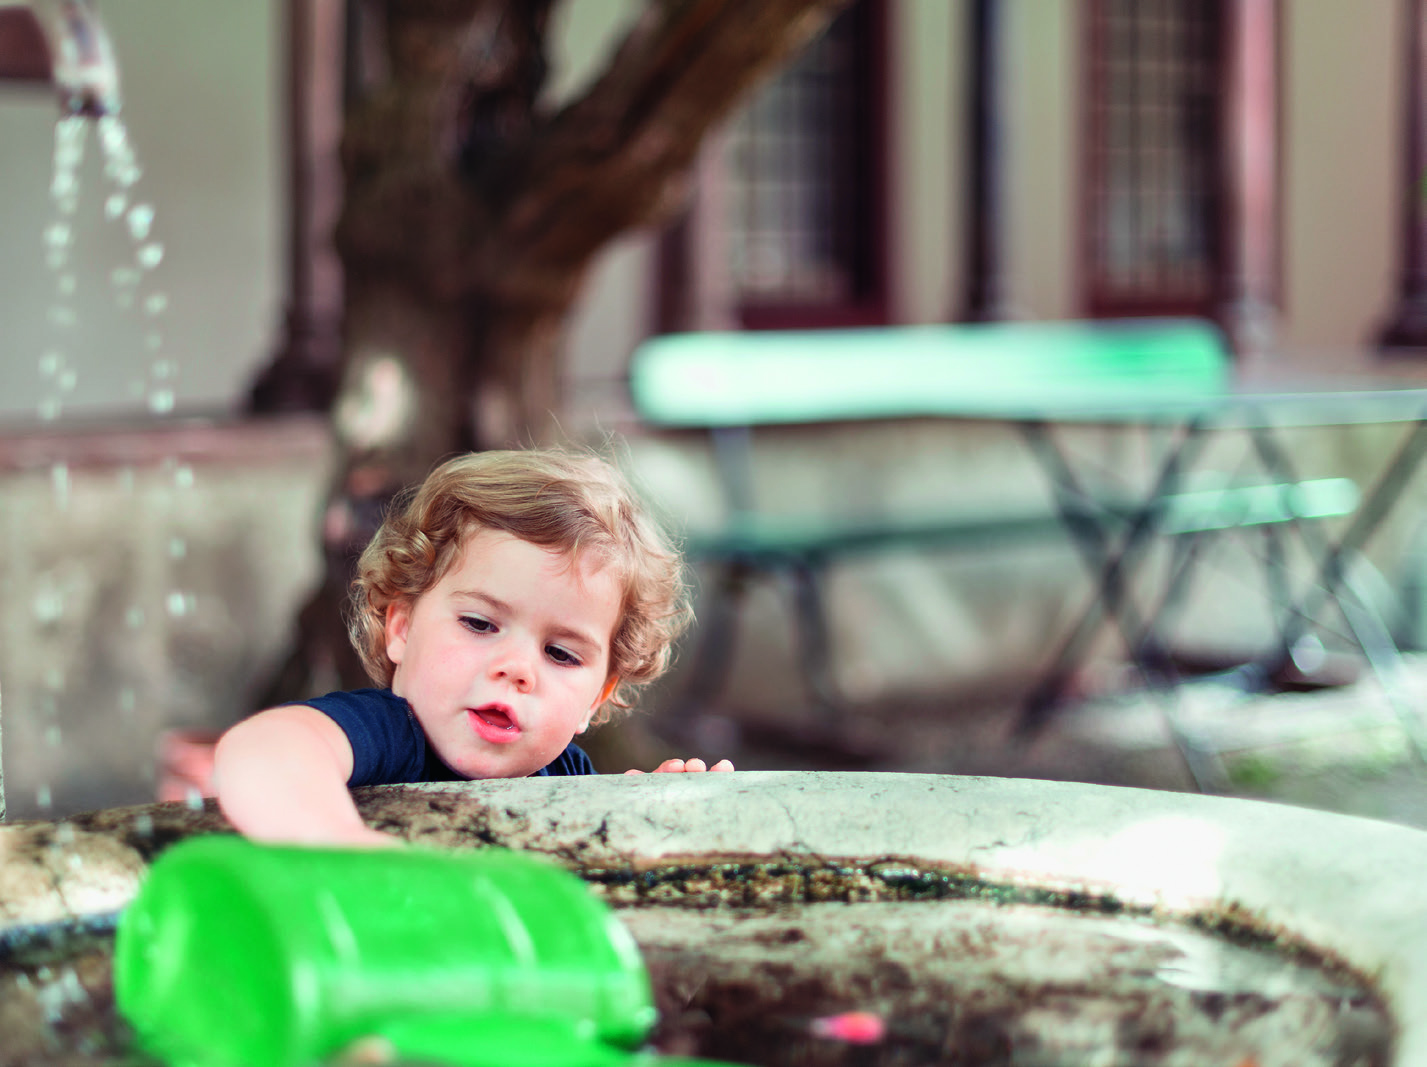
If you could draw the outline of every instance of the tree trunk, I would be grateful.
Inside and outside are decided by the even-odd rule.
[[[325,580],[302,613],[296,648],[262,696],[264,703],[309,696],[330,684],[367,684],[346,644],[340,623],[355,560],[393,495],[456,450],[541,444],[553,440],[560,403],[562,341],[568,316],[597,252],[620,233],[664,219],[682,204],[701,140],[757,82],[789,60],[849,0],[651,0],[586,95],[548,116],[537,106],[546,68],[543,48],[553,0],[387,0],[378,4],[387,70],[348,117],[343,140],[346,197],[336,237],[345,275],[344,370],[332,416],[340,457],[324,524]]]

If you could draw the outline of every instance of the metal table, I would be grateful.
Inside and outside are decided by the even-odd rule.
[[[1156,397],[1138,403],[1122,399],[1110,404],[1052,403],[1033,415],[1011,409],[1002,414],[1018,425],[1051,484],[1059,514],[1092,578],[1093,594],[1033,688],[1022,710],[1021,731],[1033,732],[1050,718],[1101,625],[1114,622],[1134,664],[1150,686],[1173,685],[1177,679],[1164,651],[1163,621],[1192,579],[1192,554],[1172,576],[1158,606],[1144,619],[1127,593],[1151,547],[1164,532],[1164,502],[1179,493],[1209,443],[1232,433],[1245,437],[1252,457],[1270,481],[1287,487],[1302,483],[1302,473],[1279,437],[1283,429],[1402,424],[1398,445],[1378,471],[1341,534],[1332,541],[1313,522],[1290,523],[1313,558],[1313,580],[1299,596],[1291,595],[1279,553],[1269,555],[1267,574],[1280,610],[1274,659],[1286,659],[1330,602],[1342,613],[1354,641],[1381,680],[1388,697],[1421,754],[1427,757],[1427,739],[1414,711],[1392,681],[1401,656],[1392,633],[1372,605],[1350,588],[1346,563],[1360,552],[1402,501],[1427,452],[1427,387],[1356,375],[1342,378],[1310,377],[1243,384],[1168,400]],[[1167,441],[1144,497],[1129,514],[1110,517],[1094,505],[1096,494],[1058,439],[1055,427],[1074,423],[1157,428]],[[1206,776],[1194,752],[1185,752],[1197,780]]]

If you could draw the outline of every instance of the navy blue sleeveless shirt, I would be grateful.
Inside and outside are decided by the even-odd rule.
[[[385,689],[367,689],[334,692],[313,699],[295,702],[316,708],[334,720],[347,736],[353,751],[353,769],[348,786],[465,780],[463,776],[447,767],[428,745],[424,732],[406,700]],[[586,753],[572,743],[553,761],[530,776],[559,776],[592,775],[597,773]]]

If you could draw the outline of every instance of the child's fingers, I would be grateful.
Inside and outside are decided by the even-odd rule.
[[[695,757],[687,760],[677,758],[666,760],[654,769],[654,773],[675,773],[688,772],[697,773],[711,770],[718,772],[729,772],[735,769],[733,764],[727,759],[721,760],[711,768],[702,759]],[[627,775],[645,773],[637,769],[630,769],[623,773]]]

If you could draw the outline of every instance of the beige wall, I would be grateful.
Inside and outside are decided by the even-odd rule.
[[[163,346],[158,356],[178,363],[177,406],[186,410],[232,408],[278,339],[281,291],[282,202],[278,0],[126,0],[100,6],[119,58],[124,99],[123,119],[143,173],[130,198],[154,207],[153,235],[164,246],[165,256],[142,292],[167,295],[169,305],[160,319]],[[0,423],[31,417],[48,392],[37,369],[42,353],[54,345],[67,349],[76,371],[76,387],[62,398],[69,416],[144,412],[154,357],[146,346],[148,319],[115,309],[110,272],[133,262],[134,247],[126,233],[103,216],[107,188],[92,130],[80,175],[81,188],[74,259],[76,324],[72,340],[52,327],[45,316],[55,297],[55,278],[46,267],[42,234],[54,216],[48,197],[57,108],[48,91],[0,89],[0,341]]]
[[[1051,0],[1008,0],[1004,25],[1005,114],[1007,265],[1012,312],[1028,318],[1070,318],[1079,313],[1074,294],[1074,215],[1079,179],[1075,156],[1078,107],[1078,68],[1075,63],[1079,5]]]
[[[953,59],[962,53],[964,24],[959,4],[948,4],[941,0],[904,0],[892,3],[889,68],[891,231],[887,240],[893,259],[893,315],[897,322],[915,323],[941,321],[954,311],[964,265],[960,252],[965,221],[960,206],[965,175],[954,150],[964,128],[968,84],[965,73]]]
[[[1332,0],[1290,0],[1284,6],[1284,58],[1285,124],[1283,133],[1285,306],[1282,327],[1285,348],[1340,353],[1366,344],[1390,311],[1399,253],[1397,237],[1400,190],[1403,60],[1399,4],[1384,0],[1345,4]]]

